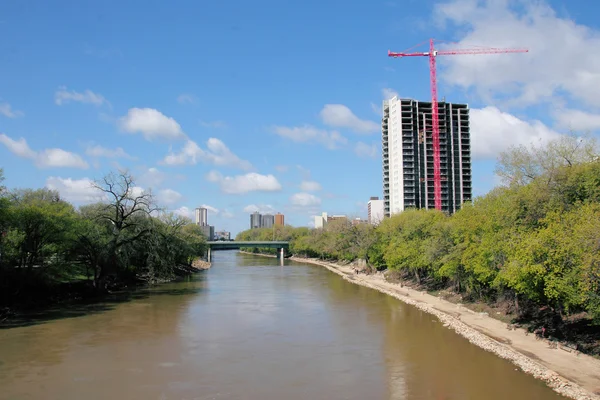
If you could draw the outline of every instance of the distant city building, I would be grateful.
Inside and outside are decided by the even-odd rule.
[[[327,223],[329,223],[335,221],[348,221],[348,217],[344,215],[333,215],[327,217]]]
[[[224,231],[218,231],[220,232],[215,232],[214,236],[214,240],[220,240],[229,241],[231,237],[230,232]]]
[[[322,212],[322,214],[320,215],[314,216],[314,224],[316,229],[322,229],[326,227],[328,223],[330,223],[334,221],[345,221],[349,222],[349,220],[347,216],[343,215],[333,215],[329,216],[327,212]]]
[[[195,208],[195,222],[197,225],[204,226],[208,225],[208,211],[205,207]]]
[[[201,230],[205,237],[206,237],[207,241],[211,241],[215,239],[215,235],[214,226],[204,225],[200,225]]]
[[[355,218],[351,220],[352,227],[353,226],[354,226],[362,224],[366,224],[369,222],[366,220],[364,220],[360,218]]]
[[[257,229],[261,227],[261,215],[259,212],[255,212],[250,215],[250,229]]]
[[[316,229],[322,229],[326,226],[328,217],[326,212],[324,212],[319,216],[314,216],[314,224]]]
[[[386,217],[401,212],[407,208],[435,209],[434,186],[434,158],[432,140],[432,103],[400,98],[396,96],[383,102],[382,130],[384,213]],[[472,195],[470,130],[468,105],[439,102],[439,126],[442,211],[451,214],[460,209],[463,203],[471,201]]]
[[[373,225],[377,225],[383,220],[384,216],[384,200],[377,197],[371,197],[368,203],[368,223]]]
[[[281,214],[274,215],[270,214],[261,214],[257,211],[250,215],[250,229],[267,228],[271,228],[277,224],[277,220],[280,220],[283,224],[283,215]]]
[[[278,212],[275,216],[275,225],[278,226],[285,226],[285,218],[283,214],[279,213]]]
[[[264,228],[271,228],[273,227],[275,223],[275,219],[274,215],[268,214],[263,214],[265,215],[261,215],[261,227]]]

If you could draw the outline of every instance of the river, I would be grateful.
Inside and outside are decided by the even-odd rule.
[[[137,291],[128,300],[78,307],[48,315],[46,321],[0,330],[0,399],[86,399],[254,399],[259,400],[302,399],[511,400],[563,399],[540,382],[518,370],[514,365],[476,347],[441,324],[436,318],[383,294],[348,282],[323,268],[286,261],[283,267],[274,259],[228,251],[213,253],[213,268],[188,280]]]

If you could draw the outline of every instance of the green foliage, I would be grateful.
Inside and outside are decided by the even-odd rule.
[[[285,228],[278,238],[291,241],[291,250],[294,255],[344,261],[366,258],[374,268],[394,270],[405,278],[430,288],[450,288],[474,300],[511,300],[518,311],[549,309],[558,317],[585,311],[600,324],[600,165],[593,140],[567,136],[543,146],[521,147],[513,149],[501,156],[498,169],[510,185],[497,188],[469,204],[450,217],[434,210],[408,210],[383,220],[376,228],[366,225],[355,226],[337,221],[328,224],[325,229]],[[253,230],[240,233],[237,240],[271,240],[272,230]]]
[[[133,178],[123,173],[118,175],[111,174],[98,184],[98,190],[107,194],[107,201],[81,207],[77,210],[69,203],[61,199],[57,192],[46,189],[32,190],[28,189],[16,190],[0,194],[0,233],[5,232],[0,237],[0,304],[9,304],[27,291],[35,291],[41,288],[79,279],[85,275],[97,290],[106,290],[111,282],[115,284],[141,280],[150,282],[172,278],[182,267],[189,267],[194,258],[205,255],[206,243],[199,228],[186,219],[160,213],[154,206],[150,194],[135,192]],[[32,282],[36,282],[37,287],[32,287]]]

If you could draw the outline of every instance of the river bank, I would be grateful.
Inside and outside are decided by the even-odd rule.
[[[179,265],[174,268],[172,277],[166,278],[156,278],[150,279],[144,276],[138,276],[134,279],[127,281],[110,281],[106,291],[99,291],[93,286],[93,282],[88,279],[83,279],[66,282],[54,282],[38,279],[32,279],[19,290],[19,296],[4,304],[0,302],[0,328],[10,327],[14,325],[20,325],[22,319],[46,319],[45,313],[61,309],[65,309],[83,304],[89,305],[106,301],[115,297],[121,299],[137,289],[176,281],[197,273],[207,270],[211,267],[211,263],[198,258],[189,265]]]
[[[352,265],[341,265],[308,258],[290,257],[290,260],[322,266],[343,277],[347,281],[380,291],[437,317],[444,326],[450,328],[473,344],[502,358],[509,360],[523,371],[543,381],[555,391],[569,398],[580,400],[600,400],[600,360],[568,349],[550,347],[547,341],[538,339],[535,335],[527,335],[524,329],[508,329],[506,324],[485,314],[475,312],[459,304],[455,304],[424,292],[386,281],[381,273],[370,275],[356,274]]]

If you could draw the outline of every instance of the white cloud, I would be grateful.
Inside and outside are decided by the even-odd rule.
[[[296,207],[307,208],[319,206],[321,205],[321,199],[314,195],[309,193],[301,192],[302,193],[297,193],[291,196],[289,200],[291,205]]]
[[[382,91],[382,95],[384,100],[388,100],[394,97],[399,97],[399,96],[398,92],[393,89],[389,88],[383,88]]]
[[[590,105],[600,106],[600,96],[596,93],[600,83],[600,32],[566,18],[559,18],[551,7],[543,1],[528,2],[522,1],[479,1],[454,0],[436,5],[434,15],[442,25],[450,21],[459,32],[466,32],[453,48],[468,48],[474,45],[489,47],[518,48],[529,48],[529,54],[503,54],[445,57],[438,57],[441,64],[441,76],[447,84],[474,89],[483,97],[488,97],[492,91],[516,98],[515,104],[526,105],[537,104],[541,101],[555,101],[562,93],[566,93],[572,98]]]
[[[316,128],[309,125],[307,125],[300,127],[292,127],[274,126],[273,131],[278,135],[298,143],[317,143],[323,145],[329,149],[335,149],[347,143],[347,139],[338,132],[336,131],[329,131]]]
[[[199,161],[217,166],[224,166],[246,170],[250,170],[253,168],[251,163],[238,157],[220,140],[216,138],[209,138],[207,142],[207,151],[203,149],[195,142],[191,140],[187,141],[179,153],[169,153],[162,162],[162,164],[169,165],[193,165],[198,163]]]
[[[17,118],[22,116],[25,114],[21,111],[15,110],[13,110],[11,105],[9,103],[3,102],[5,103],[0,103],[0,114],[6,116],[4,117],[13,118]]]
[[[195,211],[185,206],[183,206],[179,208],[172,211],[173,213],[182,217],[185,217],[193,220]]]
[[[372,102],[371,101],[370,106],[373,112],[377,115],[381,117],[382,113],[382,106],[376,104]]]
[[[173,118],[166,116],[156,109],[148,108],[131,108],[125,116],[121,117],[118,121],[119,128],[128,133],[140,133],[148,140],[152,140],[157,138],[170,139],[180,139],[186,137],[180,126]]]
[[[358,142],[355,147],[354,150],[356,155],[360,157],[367,158],[376,158],[378,155],[378,150],[376,145],[375,144],[369,145],[365,143],[361,142]]]
[[[569,109],[562,109],[556,112],[554,116],[558,125],[563,128],[576,131],[591,131],[600,129],[600,113],[590,113],[579,110]]]
[[[147,169],[141,174],[137,180],[140,184],[146,187],[153,187],[155,188],[161,185],[167,178],[167,174],[154,167],[152,167]]]
[[[156,196],[156,200],[162,205],[167,205],[167,206],[175,204],[180,202],[183,197],[180,193],[172,189],[163,189],[159,190]]]
[[[33,159],[36,157],[37,153],[29,148],[28,144],[24,138],[20,138],[19,140],[14,140],[8,136],[2,133],[0,136],[0,143],[4,144],[12,153],[20,157]]]
[[[134,186],[129,190],[128,195],[133,198],[135,198],[149,193],[149,191],[147,191],[143,188],[139,186]]]
[[[77,179],[49,176],[46,181],[46,187],[49,189],[58,191],[60,193],[61,197],[68,201],[76,204],[85,203],[92,203],[102,201],[104,198],[104,194],[93,186],[93,181],[87,178]]]
[[[192,104],[196,103],[197,100],[195,96],[191,94],[182,94],[177,97],[177,101],[181,104]]]
[[[98,145],[88,145],[85,152],[88,156],[92,157],[101,158],[122,158],[133,159],[134,157],[125,152],[123,148],[119,147],[112,149],[106,148],[102,146]]]
[[[388,100],[396,96],[396,97],[400,97],[399,93],[393,89],[389,88],[383,88],[381,91],[382,96],[383,100]],[[371,102],[370,105],[373,112],[377,115],[381,117],[382,115],[382,103],[376,104]],[[379,129],[380,131],[380,126]]]
[[[51,149],[46,149],[38,153],[36,159],[36,165],[41,168],[62,167],[68,167],[72,168],[85,169],[89,168],[88,163],[83,160],[80,155],[57,148],[53,148]]]
[[[206,180],[219,184],[222,192],[229,194],[241,194],[260,191],[261,192],[272,192],[281,190],[282,187],[274,175],[263,175],[256,173],[249,173],[232,177],[228,176],[222,176],[218,171],[210,171],[206,176]]]
[[[321,118],[324,123],[329,126],[343,128],[348,128],[357,133],[365,133],[369,134],[378,132],[380,129],[380,125],[375,122],[367,120],[362,120],[355,115],[353,113],[349,108],[341,104],[326,104],[320,113]]]
[[[496,158],[499,153],[506,150],[513,145],[527,145],[531,143],[545,143],[561,135],[549,128],[541,122],[536,120],[529,122],[520,119],[510,114],[501,111],[495,107],[487,107],[483,109],[471,109],[471,128],[472,154],[475,159],[491,159]]]
[[[221,217],[225,218],[230,219],[234,218],[235,216],[232,212],[227,210],[223,210],[222,214],[221,212]]]
[[[15,140],[4,134],[0,134],[0,143],[4,144],[12,153],[20,157],[33,160],[38,168],[63,167],[67,167],[83,169],[89,168],[89,165],[77,154],[56,148],[47,149],[37,152],[31,149],[24,138],[20,138],[19,140]]]
[[[251,213],[258,212],[262,214],[273,214],[276,212],[274,208],[270,205],[260,204],[258,205],[254,204],[250,204],[243,208],[244,213]]]
[[[300,185],[300,190],[304,192],[318,191],[322,188],[320,184],[318,182],[314,181],[302,181]]]
[[[304,167],[300,165],[296,165],[296,167],[300,173],[303,178],[303,180],[309,180],[311,176],[311,171],[307,168]]]
[[[226,128],[227,126],[226,122],[218,120],[214,121],[200,121],[200,123],[203,127],[212,128]]]
[[[219,214],[220,210],[216,208],[206,204],[203,204],[199,207],[206,208],[209,213],[218,214]]]
[[[215,171],[213,170],[206,174],[206,177],[207,181],[215,183],[218,182],[220,182],[223,178],[222,174],[217,171]]]
[[[82,93],[74,91],[68,91],[65,86],[61,86],[55,93],[55,104],[60,105],[66,104],[70,102],[78,102],[86,104],[92,104],[96,106],[101,106],[104,104],[111,105],[102,95],[95,93],[90,90],[86,90]]]

